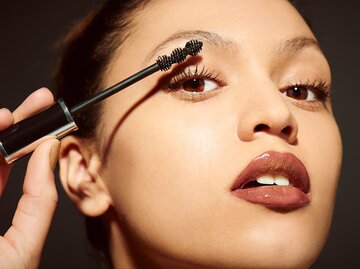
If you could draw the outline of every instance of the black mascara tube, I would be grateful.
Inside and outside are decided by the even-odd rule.
[[[33,116],[11,126],[11,127],[0,133],[0,152],[6,161],[9,164],[31,152],[38,145],[45,140],[51,138],[60,139],[66,135],[78,129],[70,112],[62,99],[59,99],[57,103],[49,108]]]

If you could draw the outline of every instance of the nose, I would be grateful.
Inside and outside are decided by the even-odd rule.
[[[238,129],[238,137],[243,141],[250,141],[255,140],[265,135],[271,135],[279,137],[288,143],[291,144],[297,143],[298,125],[291,109],[291,102],[287,101],[285,96],[280,93],[273,83],[267,83],[267,86],[263,85],[261,88],[255,89],[257,88],[250,89],[250,93],[246,101],[245,109],[241,109],[242,112],[239,118]]]

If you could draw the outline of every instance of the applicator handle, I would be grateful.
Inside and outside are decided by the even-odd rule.
[[[77,130],[77,127],[68,109],[62,99],[59,99],[58,102],[49,108],[31,117],[17,123],[0,133],[0,152],[8,164],[12,163],[23,156],[33,151],[39,143],[49,138],[55,138],[59,139],[71,132]]]

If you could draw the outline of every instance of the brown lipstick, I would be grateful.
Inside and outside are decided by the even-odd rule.
[[[267,207],[281,209],[293,209],[305,206],[310,203],[310,185],[309,176],[303,163],[294,155],[290,153],[282,153],[270,151],[262,154],[250,162],[233,183],[230,190],[232,194],[239,198],[252,203],[263,205]]]

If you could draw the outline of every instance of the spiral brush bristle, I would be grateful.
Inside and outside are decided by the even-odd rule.
[[[157,63],[162,71],[164,71],[169,70],[172,65],[172,64],[179,63],[183,62],[189,55],[194,56],[196,56],[202,49],[203,43],[200,41],[196,40],[192,40],[188,42],[187,42],[184,48],[177,48],[173,50],[170,56],[159,56],[157,60]]]
[[[185,47],[188,51],[188,54],[192,56],[196,56],[202,49],[203,43],[200,41],[196,40],[192,40],[188,42],[187,42],[185,46]]]

